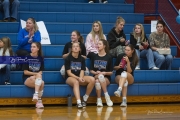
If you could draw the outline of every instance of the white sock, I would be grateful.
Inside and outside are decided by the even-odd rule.
[[[118,90],[122,91],[122,87],[118,87]]]
[[[107,91],[105,94],[104,92],[105,97],[110,95],[108,93]]]
[[[127,100],[126,97],[122,97],[123,102]]]
[[[35,90],[35,94],[38,94],[37,90],[36,92]]]
[[[83,97],[83,100],[86,102],[89,96],[85,94]]]
[[[99,100],[101,100],[101,98],[97,98],[97,102]]]
[[[81,100],[77,100],[77,104],[80,104],[81,102]]]

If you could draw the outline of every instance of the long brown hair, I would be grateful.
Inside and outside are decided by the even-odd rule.
[[[32,42],[32,44],[35,44],[39,50],[38,51],[38,56],[43,57],[42,47],[40,42]]]
[[[105,39],[103,32],[103,30],[102,25],[100,21],[94,21],[92,25],[92,29],[90,33],[91,35],[92,33],[92,38],[95,44],[95,34],[96,34],[94,30],[94,25],[96,22],[99,26],[99,30],[98,35],[99,39]]]
[[[34,29],[35,31],[34,32],[38,31],[39,28],[38,27],[35,19],[31,17],[27,19],[28,20],[26,21],[31,20],[34,25]]]
[[[78,37],[78,42],[84,43],[84,39],[82,35],[81,35],[79,31],[76,30],[72,31],[76,33],[76,34],[79,38]]]
[[[4,37],[0,39],[0,42],[1,40],[4,44],[3,51],[3,57],[5,54],[6,50],[9,50],[10,57],[11,55],[12,57],[13,53],[11,46],[11,42],[9,37]]]
[[[135,32],[135,28],[136,26],[140,26],[141,32],[140,38],[140,42],[144,42],[143,41],[145,38],[144,28],[142,24],[138,23],[137,23],[134,28],[133,31],[133,35],[136,40],[138,40],[138,37]]]
[[[108,55],[109,51],[109,45],[107,41],[107,40],[102,39],[98,40],[101,41],[105,47],[105,51]]]
[[[130,44],[125,47],[128,47],[133,51],[132,56],[133,60],[132,58],[132,61],[133,66],[136,66],[137,65],[139,60],[134,47],[132,44]]]

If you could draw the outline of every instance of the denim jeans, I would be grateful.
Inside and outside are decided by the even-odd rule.
[[[155,60],[155,65],[159,68],[161,68],[163,64],[164,66],[165,64],[165,69],[167,70],[171,70],[171,66],[173,58],[173,56],[171,55],[162,55],[157,52],[158,51],[153,51],[154,56]]]
[[[11,17],[17,19],[19,6],[20,3],[19,0],[14,0],[11,5],[10,1],[9,3],[9,0],[4,0],[2,4],[0,6],[2,9],[4,13],[4,19]]]
[[[139,59],[140,62],[140,58],[147,58],[149,70],[150,69],[152,68],[155,67],[154,58],[153,53],[151,49],[146,49],[141,51],[136,49],[136,53]],[[139,67],[139,62],[137,66]]]
[[[10,78],[10,64],[7,64],[6,66],[0,69],[0,73],[4,76],[3,79],[4,77],[4,82],[9,82]]]

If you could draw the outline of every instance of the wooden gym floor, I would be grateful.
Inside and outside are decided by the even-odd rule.
[[[0,120],[180,120],[180,104],[131,104],[126,108],[122,108],[117,104],[112,107],[107,107],[105,104],[103,108],[98,108],[94,105],[95,106],[88,106],[84,109],[78,109],[74,106],[69,108],[65,106],[46,106],[45,109],[35,109],[35,108],[31,106],[32,107],[0,107]]]

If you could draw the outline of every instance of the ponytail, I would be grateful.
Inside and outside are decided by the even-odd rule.
[[[98,40],[101,41],[105,47],[105,51],[108,55],[109,53],[109,45],[107,41],[107,40],[102,39]]]
[[[132,61],[133,66],[137,66],[139,60],[134,47],[132,44],[130,44],[125,47],[130,47],[131,49],[132,51],[133,49],[132,58],[133,58]]]
[[[78,42],[83,43],[84,43],[84,39],[82,35],[81,35],[79,31],[75,30],[72,32],[75,32],[79,38],[78,41]]]

